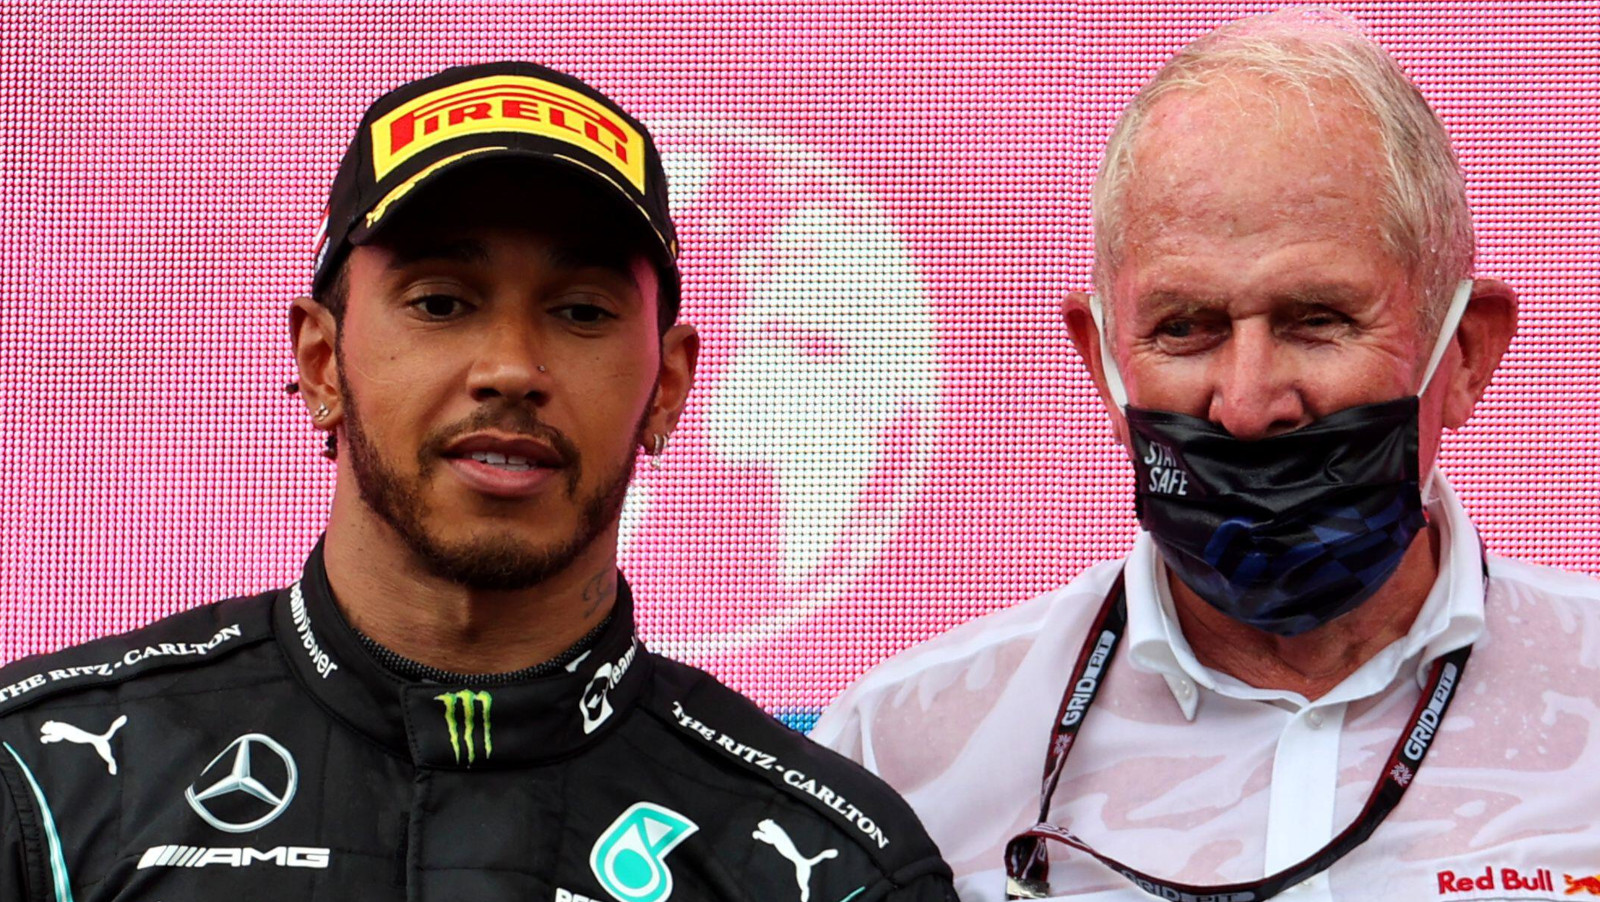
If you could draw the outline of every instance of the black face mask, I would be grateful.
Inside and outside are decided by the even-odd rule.
[[[1241,441],[1207,420],[1171,412],[1125,408],[1134,450],[1137,513],[1171,570],[1200,597],[1231,618],[1277,635],[1292,636],[1314,629],[1359,606],[1392,576],[1415,536],[1425,526],[1418,472],[1418,398],[1408,398],[1344,409],[1295,431],[1259,440]]]
[[[1230,618],[1279,635],[1294,636],[1319,627],[1359,606],[1392,576],[1417,533],[1425,526],[1418,473],[1419,399],[1444,355],[1471,296],[1473,281],[1460,281],[1444,317],[1417,396],[1347,408],[1290,433],[1254,441],[1239,440],[1208,420],[1171,412],[1131,408],[1109,347],[1099,300],[1091,299],[1109,393],[1124,410],[1134,451],[1137,514],[1171,570],[1200,597]]]

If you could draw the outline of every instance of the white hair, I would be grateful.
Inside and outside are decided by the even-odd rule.
[[[1339,13],[1301,8],[1239,20],[1203,36],[1180,50],[1138,93],[1112,131],[1092,193],[1096,289],[1109,305],[1110,283],[1119,265],[1123,239],[1122,200],[1135,173],[1134,150],[1143,124],[1156,101],[1171,93],[1232,85],[1232,76],[1243,75],[1297,90],[1313,100],[1331,90],[1349,97],[1375,120],[1384,162],[1381,237],[1396,261],[1407,268],[1423,310],[1422,327],[1435,330],[1459,280],[1470,277],[1475,251],[1475,238],[1461,171],[1445,128],[1425,98],[1389,55],[1364,35],[1354,21]]]

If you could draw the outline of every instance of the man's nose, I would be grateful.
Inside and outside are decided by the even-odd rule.
[[[502,322],[494,325],[483,338],[468,376],[468,388],[473,398],[479,402],[496,398],[542,402],[547,398],[552,380],[549,363],[545,360],[545,347],[538,330],[525,323]]]
[[[1236,323],[1228,340],[1213,358],[1211,377],[1212,393],[1207,417],[1238,439],[1254,440],[1294,430],[1308,424],[1311,418],[1301,393],[1298,364],[1290,350],[1282,346],[1272,333],[1269,323],[1253,320]]]

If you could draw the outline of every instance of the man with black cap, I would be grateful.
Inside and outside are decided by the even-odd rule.
[[[333,183],[312,290],[289,315],[302,394],[339,472],[328,530],[292,587],[187,611],[135,632],[10,665],[0,676],[0,898],[10,902],[221,899],[594,900],[953,900],[949,871],[908,808],[875,777],[791,732],[707,675],[648,653],[634,637],[630,591],[615,569],[619,513],[638,449],[661,453],[692,385],[698,336],[676,320],[679,272],[660,159],[644,127],[581,81],[527,63],[457,67],[390,92],[368,110]]]

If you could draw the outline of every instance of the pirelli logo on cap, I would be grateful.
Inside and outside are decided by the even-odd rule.
[[[458,83],[411,100],[375,121],[371,126],[375,179],[380,180],[409,159],[445,141],[470,134],[510,132],[532,134],[561,141],[600,157],[639,191],[645,192],[645,143],[642,134],[621,117],[590,98],[562,85],[529,76],[496,75]]]

